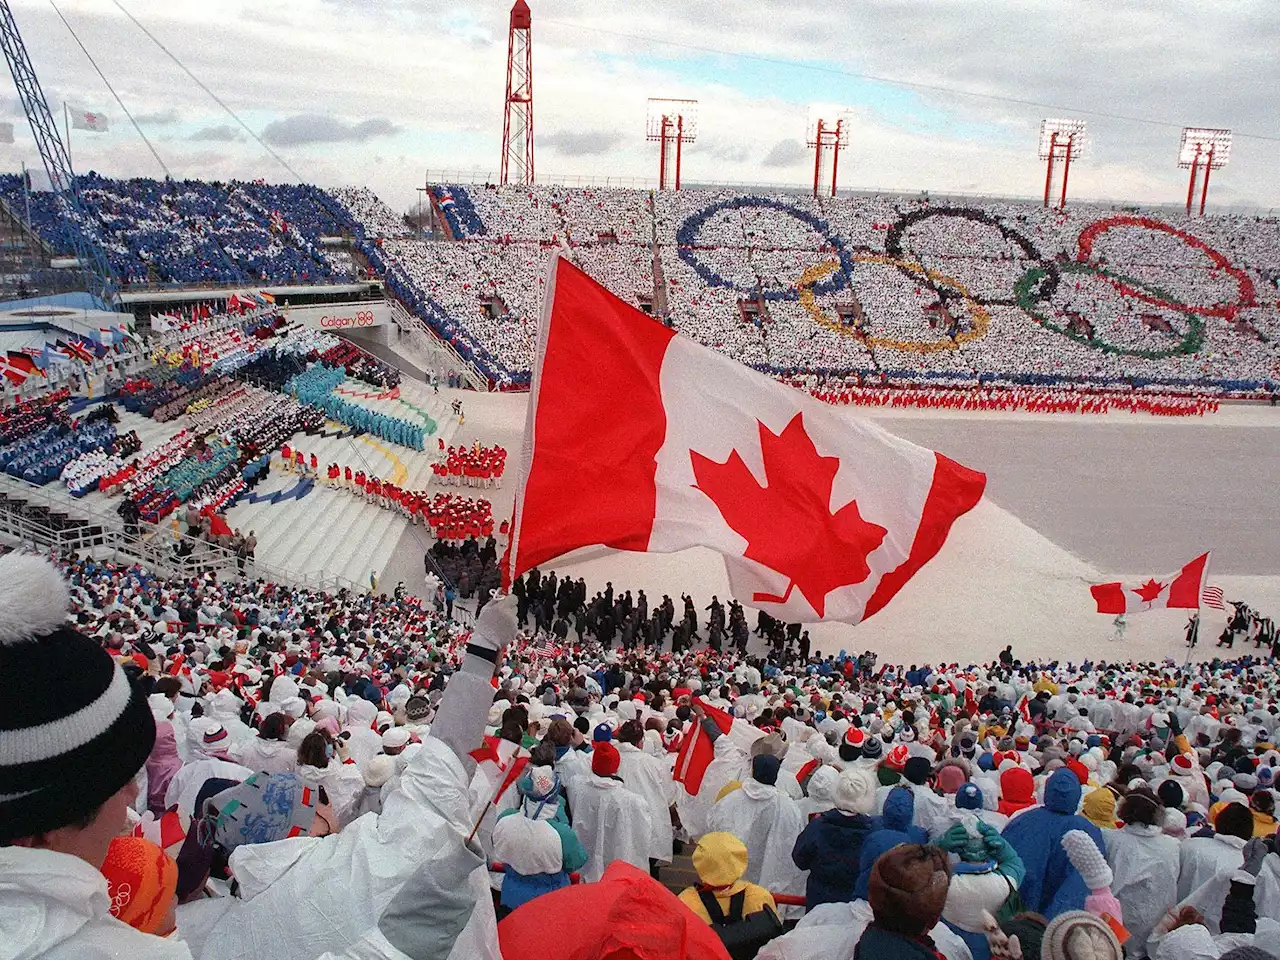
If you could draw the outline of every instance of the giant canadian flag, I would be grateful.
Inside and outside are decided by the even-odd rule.
[[[789,622],[860,621],[879,611],[941,548],[955,520],[979,503],[986,476],[892,435],[689,340],[615,297],[565,258],[556,255],[550,266],[535,364],[507,568],[509,578],[587,545],[665,553],[702,545],[723,554],[733,593],[739,600]]]
[[[1189,563],[1177,572],[1130,583],[1114,582],[1094,585],[1090,588],[1100,614],[1127,614],[1159,609],[1196,609],[1200,607],[1202,594],[1208,577],[1210,553],[1205,553]]]

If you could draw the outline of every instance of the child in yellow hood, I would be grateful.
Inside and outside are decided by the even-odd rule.
[[[745,892],[743,911],[744,919],[764,909],[776,913],[776,904],[771,893],[765,888],[742,879],[747,867],[747,848],[735,835],[725,832],[712,832],[703,836],[693,852],[692,861],[701,882],[698,886],[685,888],[679,895],[680,900],[701,919],[709,925],[712,921],[700,895],[702,891],[712,892],[725,915],[729,913],[731,899],[740,892]]]

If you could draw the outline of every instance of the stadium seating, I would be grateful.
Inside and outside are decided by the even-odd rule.
[[[77,180],[89,218],[88,231],[100,244],[125,285],[188,285],[192,284],[345,282],[351,277],[342,273],[319,244],[320,237],[345,233],[352,228],[344,210],[310,185],[273,186],[255,182],[222,184],[196,181],[111,180],[90,172]],[[26,192],[21,175],[0,175],[0,195],[16,213],[24,214],[29,204],[33,229],[57,252],[71,249],[59,200],[48,192]]]
[[[579,264],[626,301],[665,317],[684,334],[767,373],[818,387],[1010,387],[1264,395],[1280,386],[1280,220],[1237,216],[1191,218],[1082,206],[1060,211],[1000,200],[937,205],[924,196],[815,198],[719,190],[671,192],[555,186],[438,185],[431,192],[450,240],[418,239],[409,224],[367,188],[107,179],[91,173],[79,179],[94,234],[128,284],[328,282],[347,279],[365,263],[407,307],[499,389],[528,385],[547,259],[553,249],[568,247]],[[0,194],[16,212],[30,205],[33,227],[57,250],[67,250],[66,221],[51,194],[25,192],[21,176],[0,176]],[[327,254],[322,237],[349,236],[355,253]],[[235,366],[251,348],[220,342]]]
[[[644,191],[455,184],[432,188],[454,242],[407,239],[383,242],[377,256],[391,287],[440,334],[500,385],[526,383],[532,360],[545,263],[552,247],[568,243],[578,263],[630,303],[649,308],[665,301],[671,321],[685,334],[771,374],[836,387],[866,383],[911,387],[1023,386],[1263,395],[1280,385],[1280,287],[1280,221],[1247,217],[1148,217],[1087,206],[1059,212],[1028,204],[980,201],[961,207],[895,197],[821,199],[708,191],[650,194]],[[654,253],[663,274],[654,282]]]

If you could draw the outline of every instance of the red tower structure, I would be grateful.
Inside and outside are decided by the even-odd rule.
[[[697,100],[682,99],[650,98],[647,105],[646,128],[646,139],[660,143],[659,172],[659,190],[666,190],[673,174],[674,189],[679,191],[681,184],[682,150],[684,144],[694,142],[697,137]]]
[[[531,11],[525,0],[515,0],[510,16],[501,166],[499,182],[503,185],[513,182],[521,184],[533,184],[535,179],[534,151],[533,79],[531,33]]]
[[[1185,127],[1182,131],[1178,167],[1190,170],[1186,207],[1187,216],[1191,215],[1198,174],[1201,180],[1201,193],[1199,205],[1199,216],[1204,215],[1207,198],[1207,192],[1211,169],[1223,168],[1229,160],[1232,141],[1231,130],[1222,129]]]
[[[1073,160],[1083,159],[1087,146],[1085,121],[1065,119],[1043,119],[1041,125],[1039,143],[1039,159],[1047,161],[1044,197],[1044,207],[1050,207],[1055,166],[1061,166],[1060,195],[1057,206],[1060,210],[1065,207],[1070,166]]]
[[[816,199],[820,195],[824,166],[824,157],[830,156],[830,196],[835,197],[837,190],[839,153],[848,147],[851,118],[848,112],[841,112],[833,122],[824,118],[817,112],[811,112],[808,126],[807,143],[815,152],[813,195]]]

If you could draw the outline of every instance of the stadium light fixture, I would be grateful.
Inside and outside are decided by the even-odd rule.
[[[1046,175],[1044,197],[1044,206],[1049,208],[1055,166],[1061,166],[1061,185],[1058,209],[1065,208],[1070,166],[1073,160],[1080,160],[1087,154],[1088,146],[1086,122],[1082,120],[1055,118],[1042,119],[1039,138],[1039,159],[1046,161]]]
[[[835,197],[837,192],[839,152],[848,147],[852,114],[848,109],[816,105],[810,107],[806,138],[808,146],[814,149],[815,153],[813,195],[816,199],[819,195],[823,168],[824,156],[830,154],[831,179],[830,196]]]
[[[1189,169],[1190,173],[1185,213],[1190,217],[1198,174],[1201,178],[1201,195],[1199,207],[1199,215],[1204,216],[1210,171],[1224,167],[1229,161],[1232,143],[1232,133],[1229,129],[1183,127],[1178,160],[1178,168]]]
[[[647,102],[646,119],[646,140],[660,143],[659,170],[659,190],[668,190],[668,174],[674,171],[674,189],[678,191],[681,185],[682,146],[696,141],[698,129],[698,101],[689,99],[649,98]]]

